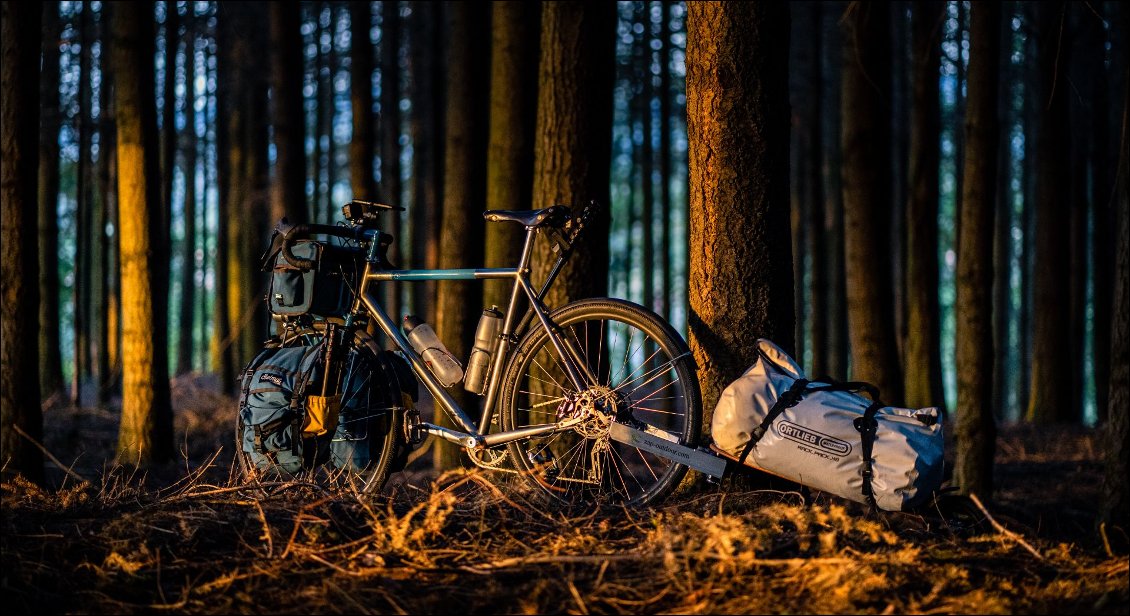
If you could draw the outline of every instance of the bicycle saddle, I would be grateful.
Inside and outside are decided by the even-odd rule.
[[[556,205],[538,210],[518,210],[514,211],[502,210],[489,210],[484,212],[485,221],[494,222],[506,221],[518,223],[528,228],[534,228],[546,225],[558,227],[565,223],[571,214],[571,210],[568,206],[560,205]]]

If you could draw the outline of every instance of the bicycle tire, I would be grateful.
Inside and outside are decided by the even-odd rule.
[[[375,494],[381,490],[391,475],[402,467],[410,448],[404,428],[404,411],[394,409],[384,413],[376,423],[377,436],[373,437],[370,445],[375,454],[368,465],[359,471],[348,471],[333,469],[327,476],[337,483],[352,486],[365,494]],[[243,447],[243,428],[241,415],[237,413],[235,441],[235,453],[240,479],[249,483],[258,483],[262,479],[272,475],[281,480],[296,478],[283,471],[273,469],[265,470],[256,467]],[[323,437],[303,438],[303,448],[317,447],[319,451],[314,454],[315,462],[304,469],[303,474],[314,474],[320,466],[328,468],[326,459],[332,437],[328,435]],[[365,332],[359,331],[351,338],[349,350],[365,354],[369,360],[374,361],[379,348]],[[321,333],[313,331],[293,337],[285,346],[300,344],[305,346],[314,343]]]
[[[549,318],[558,330],[571,337],[599,382],[585,391],[602,398],[604,407],[583,428],[509,444],[511,462],[548,502],[566,506],[608,504],[642,507],[662,501],[683,479],[688,467],[608,438],[606,424],[613,415],[623,421],[634,421],[662,429],[687,447],[696,445],[702,422],[701,395],[693,359],[685,342],[664,319],[643,307],[620,299],[600,298],[572,302],[552,312]],[[555,357],[545,328],[535,327],[524,336],[507,366],[503,381],[501,419],[504,431],[558,420],[566,397],[579,393],[552,377],[551,370],[540,364],[539,357]],[[559,397],[534,390],[557,388]],[[623,348],[623,366],[617,367],[615,361]],[[682,402],[681,411],[667,410]],[[620,332],[635,332],[620,340]],[[598,348],[595,359],[590,351],[594,345]],[[637,359],[633,347],[643,351]],[[603,350],[605,343],[609,351],[605,359]],[[635,335],[642,335],[637,348]]]

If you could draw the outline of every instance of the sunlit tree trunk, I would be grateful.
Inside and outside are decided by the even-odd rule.
[[[447,53],[447,94],[444,187],[439,268],[448,269],[463,268],[482,262],[486,179],[486,155],[489,89],[482,87],[488,78],[489,48],[476,44],[476,34],[489,28],[489,15],[470,3],[454,2],[448,6]],[[479,285],[458,281],[440,281],[437,287],[436,331],[447,348],[465,365],[470,351],[469,343],[480,314],[481,294]],[[447,442],[436,442],[434,467],[441,470],[457,467],[461,456],[461,449]],[[472,410],[476,408],[476,398],[457,385],[452,392],[462,408]],[[437,423],[452,428],[458,427],[445,413],[437,409]]]
[[[536,121],[540,4],[518,0],[493,3],[492,8],[492,40],[490,86],[490,128],[488,154],[486,206],[492,209],[515,210],[530,209],[533,180],[533,135]],[[487,267],[515,267],[520,254],[523,230],[511,223],[491,223],[486,226],[485,262]],[[511,281],[493,280],[484,284],[484,304],[506,306],[513,285]]]
[[[38,228],[39,316],[39,339],[38,343],[40,394],[45,401],[62,390],[63,382],[60,341],[58,238],[59,150],[58,140],[60,128],[60,94],[59,90],[61,22],[58,3],[43,3],[42,72],[40,83],[40,101],[41,119],[39,140],[38,187]]]
[[[284,217],[295,223],[306,221],[306,204],[305,117],[302,92],[304,75],[302,69],[301,11],[297,0],[281,0],[269,3],[270,47],[270,112],[275,152],[275,161],[271,178],[269,221],[273,222]],[[354,141],[361,141],[364,136],[355,134]],[[371,165],[371,138],[365,141],[369,144]],[[365,86],[369,82],[366,73]],[[366,40],[368,31],[365,26]]]
[[[906,300],[908,335],[905,344],[905,403],[914,408],[941,405],[943,401],[940,337],[938,230],[939,174],[941,118],[939,95],[939,74],[942,32],[944,24],[945,2],[919,2],[912,6],[914,52],[912,66],[912,91],[909,175],[910,189],[906,212],[907,252]]]
[[[792,352],[794,323],[793,274],[789,227],[789,198],[788,7],[779,3],[720,2],[690,4],[688,14],[687,82],[690,195],[689,343],[699,369],[704,408],[710,414],[723,388],[750,366],[756,356],[756,339],[766,337]]]
[[[903,398],[902,376],[899,368],[893,316],[893,284],[890,263],[893,257],[888,242],[891,216],[890,175],[890,66],[889,57],[890,15],[884,3],[851,3],[844,16],[842,99],[842,166],[845,231],[845,258],[847,278],[847,297],[853,379],[871,382],[878,386],[886,403],[900,404]]]
[[[537,120],[534,145],[535,161],[532,207],[541,209],[558,203],[580,208],[592,198],[601,204],[579,242],[572,257],[545,298],[547,306],[557,307],[577,298],[606,295],[608,273],[609,185],[611,145],[612,93],[615,62],[614,49],[615,8],[612,3],[555,2],[542,5]],[[533,277],[535,281],[544,280],[554,260],[548,242],[543,242],[534,260]]]
[[[1037,101],[1048,101],[1037,105],[1038,128],[1037,135],[1034,290],[1032,311],[1034,320],[1032,351],[1031,390],[1027,416],[1038,423],[1069,422],[1075,419],[1072,412],[1074,392],[1071,376],[1074,362],[1083,359],[1072,356],[1069,329],[1070,255],[1067,231],[1070,227],[1069,165],[1067,159],[1070,140],[1069,119],[1067,108],[1068,85],[1062,75],[1057,75],[1057,67],[1067,67],[1067,47],[1059,44],[1059,31],[1066,3],[1056,0],[1040,2],[1038,9],[1038,61],[1039,79],[1035,94]]]
[[[120,215],[121,289],[123,316],[123,386],[122,417],[117,449],[120,462],[136,465],[164,462],[173,454],[172,421],[168,382],[167,332],[157,327],[156,304],[163,299],[155,294],[154,269],[163,263],[154,261],[154,244],[161,240],[161,229],[154,222],[160,219],[162,207],[157,150],[158,139],[153,81],[153,40],[152,18],[145,4],[116,6],[113,25],[112,58],[116,69],[115,104],[117,111],[118,186]]]
[[[962,491],[988,498],[992,493],[996,428],[994,419],[992,378],[994,361],[992,324],[993,244],[998,138],[997,99],[998,87],[1001,7],[998,3],[977,3],[971,8],[970,30],[971,45],[968,90],[968,104],[965,116],[964,192],[959,213],[962,220],[957,267],[956,294],[956,369],[958,382],[955,481]]]
[[[40,53],[39,39],[42,8],[36,3],[4,2],[0,10],[0,129],[0,240],[3,244],[4,258],[0,260],[0,395],[0,464],[5,475],[18,473],[35,482],[43,479],[42,456],[36,445],[42,438],[42,415],[40,407],[38,362],[32,359],[37,353],[39,335],[37,305],[39,301],[37,245],[37,193],[39,117],[38,93]]]

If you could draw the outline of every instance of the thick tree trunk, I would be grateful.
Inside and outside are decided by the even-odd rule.
[[[454,2],[448,6],[448,65],[445,161],[440,267],[446,269],[462,268],[482,261],[483,251],[486,151],[488,128],[488,90],[480,86],[488,79],[489,49],[476,44],[476,34],[489,28],[489,15],[470,3]],[[470,352],[469,342],[480,314],[477,309],[482,299],[479,285],[458,281],[440,281],[437,287],[436,330],[444,344],[464,365]],[[441,470],[456,468],[461,458],[461,449],[450,443],[436,441],[434,468]],[[471,411],[476,407],[476,398],[457,385],[452,393],[462,408]],[[437,424],[452,428],[458,428],[441,409],[436,408]]]
[[[964,193],[959,214],[962,220],[956,287],[956,367],[958,386],[956,439],[957,443],[955,479],[962,492],[988,497],[992,494],[996,427],[994,418],[992,377],[994,363],[992,323],[993,249],[997,156],[999,133],[997,114],[1001,9],[998,3],[973,4],[970,17],[971,44],[967,109],[965,119]]]
[[[545,298],[547,306],[557,307],[577,298],[606,295],[609,257],[608,250],[612,91],[615,61],[614,49],[615,7],[610,3],[558,2],[542,5],[537,124],[535,135],[535,160],[533,208],[542,208],[564,203],[579,209],[591,199],[601,204],[566,266]],[[533,277],[535,281],[544,280],[554,260],[547,241],[541,242],[534,260]]]
[[[398,13],[398,2],[394,0],[383,0],[382,5],[381,32],[381,78],[380,104],[381,150],[381,176],[380,197],[390,204],[403,205],[400,157],[401,116],[399,107],[400,99],[400,19]],[[396,239],[389,250],[388,257],[393,264],[401,265],[401,248],[407,238],[401,238],[401,213],[390,211],[387,215],[388,230]],[[384,284],[384,308],[396,319],[401,313],[400,284]]]
[[[490,88],[491,92],[486,204],[490,209],[529,210],[533,183],[534,137],[537,105],[537,62],[539,46],[540,4],[518,0],[493,3]],[[486,267],[515,267],[520,255],[524,231],[516,225],[505,223],[493,223],[486,226],[485,259]],[[484,304],[504,306],[509,300],[513,282],[492,279],[484,284]]]
[[[117,449],[120,462],[136,465],[164,462],[173,456],[172,416],[168,383],[166,330],[157,327],[157,305],[161,300],[154,281],[159,275],[155,270],[164,264],[154,259],[154,244],[161,241],[160,217],[163,206],[160,192],[157,147],[158,140],[153,81],[153,41],[152,18],[144,4],[119,6],[114,10],[112,57],[116,69],[115,104],[117,111],[117,142],[121,261],[121,288],[123,312],[123,387],[122,418]]]
[[[196,99],[195,84],[195,36],[190,28],[185,35],[185,73],[186,101],[184,109],[186,133],[182,151],[185,181],[183,214],[184,232],[181,247],[181,300],[179,308],[179,322],[176,373],[183,374],[193,370],[194,333],[194,317],[196,305],[196,213],[197,142],[195,104]],[[190,22],[190,27],[196,22]]]
[[[690,189],[690,346],[698,365],[704,406],[710,415],[723,388],[750,366],[756,357],[756,339],[769,337],[791,353],[794,322],[792,257],[790,241],[788,164],[789,158],[788,52],[789,8],[779,3],[692,3],[688,8],[687,87]]]
[[[275,162],[271,179],[269,221],[273,222],[285,217],[293,223],[306,222],[306,206],[305,115],[302,91],[304,78],[302,68],[303,50],[301,28],[301,10],[297,0],[282,0],[269,3],[270,47],[270,112],[275,150]],[[354,134],[354,142],[364,141],[369,147],[369,162],[371,170],[372,138]],[[372,71],[369,63],[370,71],[365,73],[365,85],[369,86],[368,73]],[[363,31],[367,43],[367,21]],[[368,117],[371,100],[365,110]],[[359,72],[366,67],[355,65]],[[361,44],[358,39],[354,39],[354,45]]]
[[[906,300],[908,334],[904,353],[906,405],[916,408],[943,404],[940,333],[938,238],[938,215],[941,115],[939,99],[939,76],[941,45],[945,6],[943,2],[922,2],[912,5],[914,41],[909,174],[910,190],[906,213],[907,248]]]
[[[61,22],[58,3],[43,3],[42,60],[43,64],[40,86],[40,101],[41,119],[39,140],[38,195],[38,225],[39,319],[39,384],[41,397],[46,401],[63,389],[63,380],[60,341],[58,238],[59,150],[58,139],[60,128],[60,95],[59,91]]]
[[[888,241],[891,217],[890,172],[890,68],[888,45],[890,33],[889,12],[883,4],[853,3],[844,15],[842,102],[842,164],[848,311],[853,379],[872,382],[879,387],[886,403],[899,404],[903,401],[903,382],[899,367],[893,315],[893,284],[890,264],[892,256]]]
[[[1039,84],[1035,92],[1037,101],[1048,101],[1038,105],[1035,255],[1033,310],[1034,318],[1030,398],[1027,415],[1030,420],[1042,423],[1074,421],[1073,404],[1074,390],[1071,377],[1074,362],[1083,358],[1073,356],[1068,324],[1070,316],[1070,292],[1069,243],[1063,235],[1070,226],[1069,164],[1066,158],[1069,152],[1070,136],[1066,80],[1057,76],[1057,67],[1067,67],[1067,47],[1060,45],[1058,35],[1066,6],[1064,2],[1051,0],[1040,3],[1038,8]]]
[[[1109,526],[1121,526],[1123,544],[1118,548],[1126,550],[1125,530],[1130,513],[1130,489],[1127,484],[1127,478],[1130,474],[1130,448],[1127,444],[1130,439],[1130,185],[1130,158],[1127,154],[1127,146],[1130,142],[1130,86],[1123,89],[1124,101],[1117,177],[1118,185],[1114,198],[1114,210],[1117,217],[1117,255],[1113,270],[1113,303],[1110,345],[1110,372],[1108,413],[1105,431],[1105,473],[1103,489],[1102,520]],[[1117,533],[1107,533],[1117,538]]]
[[[18,473],[33,481],[43,480],[42,456],[36,444],[42,440],[42,414],[40,406],[38,362],[28,360],[38,354],[39,263],[36,256],[37,200],[39,115],[38,94],[40,51],[39,37],[42,8],[36,3],[5,2],[0,9],[0,159],[0,240],[4,247],[4,257],[0,261],[0,407],[0,466],[5,474]]]

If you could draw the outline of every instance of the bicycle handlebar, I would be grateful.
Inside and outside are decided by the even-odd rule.
[[[281,255],[292,266],[299,269],[312,269],[315,265],[314,260],[298,257],[292,253],[292,248],[294,242],[301,238],[313,235],[327,235],[349,240],[369,241],[378,231],[355,227],[345,227],[333,225],[313,224],[291,224],[284,218],[276,225],[275,232],[282,237]]]

